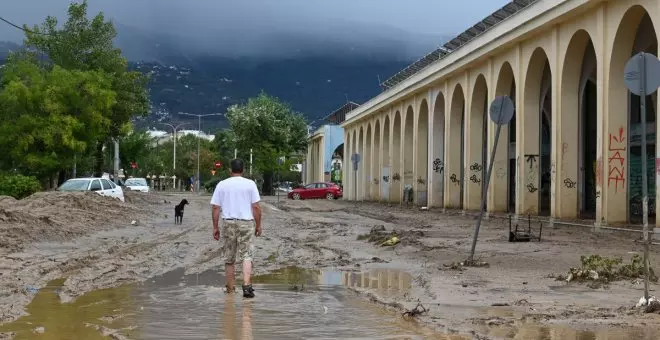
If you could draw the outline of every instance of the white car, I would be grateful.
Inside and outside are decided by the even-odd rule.
[[[149,186],[145,178],[131,178],[127,180],[126,181],[124,185],[128,188],[133,191],[139,191],[144,193],[148,193],[149,191]]]
[[[124,203],[125,200],[123,190],[110,180],[102,178],[77,178],[75,179],[70,179],[63,183],[57,190],[66,192],[83,191],[93,191],[103,196],[107,196],[117,198]]]

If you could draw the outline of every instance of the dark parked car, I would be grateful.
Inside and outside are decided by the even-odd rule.
[[[288,198],[296,200],[305,199],[323,198],[330,199],[337,199],[343,196],[342,190],[339,186],[334,183],[330,182],[319,182],[305,185],[305,186],[294,189],[287,194]]]

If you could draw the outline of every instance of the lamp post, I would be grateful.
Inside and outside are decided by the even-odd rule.
[[[173,186],[176,191],[176,172],[175,174],[176,166],[176,149],[177,135],[177,131],[180,127],[190,123],[182,123],[175,126],[171,124],[167,123],[160,123],[160,124],[168,126],[172,128],[173,132],[173,175],[174,177],[173,182]]]
[[[177,113],[183,115],[193,116],[198,118],[198,133],[197,137],[198,141],[197,156],[197,162],[196,185],[196,190],[199,195],[200,183],[200,150],[201,128],[201,118],[203,117],[212,116],[216,116],[223,115],[220,113],[204,114],[200,115],[181,112]]]

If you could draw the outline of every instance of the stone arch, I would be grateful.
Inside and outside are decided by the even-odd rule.
[[[627,10],[619,23],[611,53],[609,69],[609,86],[607,90],[608,110],[605,126],[607,137],[605,141],[605,151],[607,160],[603,160],[603,195],[604,201],[603,210],[607,212],[606,222],[640,221],[642,216],[641,160],[644,156],[647,161],[647,173],[650,179],[655,178],[654,163],[656,148],[655,139],[646,138],[647,154],[641,155],[641,142],[639,134],[641,123],[639,108],[640,104],[640,97],[629,92],[626,87],[623,78],[625,65],[632,56],[643,51],[657,56],[657,31],[647,10],[643,6],[635,5]],[[646,117],[648,123],[655,123],[657,108],[656,95],[646,97]],[[648,180],[649,214],[652,218],[656,213],[655,205],[656,195],[654,181]],[[649,125],[648,135],[655,136],[655,125]]]
[[[360,162],[357,173],[357,179],[356,183],[357,189],[357,199],[364,200],[364,183],[366,179],[364,168],[364,133],[365,135],[364,128],[363,124],[359,129],[357,152],[360,156]]]
[[[357,177],[355,171],[352,170],[352,164],[349,167],[350,186],[349,190],[351,190],[348,197],[352,197],[355,201],[357,199],[356,191],[358,178]],[[357,145],[357,128],[354,128],[352,134],[352,141],[351,154],[349,157],[358,152]]]
[[[449,144],[446,166],[449,182],[447,186],[447,201],[445,207],[452,208],[463,209],[464,169],[464,141],[465,93],[461,85],[457,84],[454,88],[451,99],[450,106],[449,128],[447,131],[447,141]]]
[[[380,120],[378,117],[375,121],[373,134],[374,138],[373,147],[373,157],[372,166],[371,170],[373,179],[372,178],[371,193],[371,198],[375,200],[379,200],[380,198],[378,189],[381,178],[380,172],[381,166],[381,146],[380,141],[381,137]]]
[[[392,136],[393,140],[392,161],[392,179],[390,189],[391,190],[390,195],[391,201],[396,202],[401,202],[401,190],[402,186],[401,183],[403,179],[403,168],[401,162],[401,154],[402,140],[401,135],[402,131],[401,112],[396,111],[393,121],[393,131]]]
[[[482,192],[482,186],[484,181],[487,168],[486,162],[487,148],[487,131],[488,89],[485,75],[481,74],[477,77],[472,92],[469,118],[469,124],[467,143],[467,163],[469,166],[466,172],[467,200],[467,209],[472,210],[476,210],[480,208]]]
[[[413,106],[411,105],[407,107],[404,122],[404,149],[403,158],[404,162],[403,165],[402,182],[404,186],[413,186],[414,180],[413,174],[414,168],[414,155],[415,151],[414,146],[414,126],[415,114]]]
[[[563,63],[561,81],[561,110],[558,110],[557,125],[559,130],[557,135],[560,140],[555,144],[560,146],[561,150],[555,153],[557,158],[555,169],[552,174],[552,182],[560,181],[556,184],[557,196],[562,198],[556,201],[557,206],[554,210],[553,217],[573,218],[579,215],[583,218],[595,219],[597,196],[600,176],[596,176],[597,168],[597,139],[599,133],[597,127],[597,95],[596,90],[597,68],[597,58],[591,37],[586,30],[578,30],[572,36],[567,48]],[[565,180],[567,184],[562,185]]]
[[[363,187],[364,192],[363,194],[365,199],[370,200],[371,198],[371,191],[370,189],[372,185],[372,172],[371,174],[372,166],[372,129],[371,122],[367,123],[366,135],[364,153],[364,157],[362,161],[363,172],[365,179]]]
[[[385,115],[382,132],[383,136],[383,154],[381,179],[380,177],[379,181],[381,181],[381,200],[386,201],[390,201],[390,189],[392,181],[392,170],[391,172],[392,163],[390,153],[390,118],[389,114]]]
[[[516,173],[515,169],[516,159],[515,151],[516,135],[516,116],[514,112],[514,116],[507,126],[502,126],[500,134],[500,139],[498,143],[489,190],[490,196],[489,200],[488,211],[495,212],[511,212],[515,211],[516,197],[515,193],[516,187]],[[496,96],[510,96],[515,105],[516,91],[516,81],[512,66],[507,60],[501,66],[498,72],[495,90]],[[489,122],[489,133],[494,133],[496,126]]]
[[[430,189],[432,192],[430,205],[444,207],[444,179],[445,157],[445,98],[443,93],[439,92],[435,98],[434,102],[433,117],[433,135],[432,156],[433,160],[432,169],[432,185]]]
[[[428,179],[428,164],[429,154],[428,150],[429,126],[428,122],[429,120],[429,111],[427,99],[423,99],[420,104],[420,105],[417,117],[417,130],[416,134],[417,138],[416,163],[416,176],[414,180],[415,184],[413,187],[415,188],[415,202],[418,204],[427,205]]]
[[[527,66],[525,77],[523,111],[525,116],[520,119],[522,126],[518,135],[521,139],[523,149],[521,153],[524,158],[520,160],[521,164],[518,170],[524,174],[523,181],[517,184],[525,186],[521,190],[520,208],[517,212],[521,214],[533,214],[548,215],[550,211],[551,181],[551,155],[552,89],[552,72],[548,56],[543,48],[539,47],[533,51]]]

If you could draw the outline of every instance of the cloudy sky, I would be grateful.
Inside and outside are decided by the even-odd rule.
[[[358,31],[369,30],[391,33],[410,34],[411,39],[427,40],[429,36],[444,37],[456,35],[506,3],[506,0],[481,0],[459,1],[436,0],[142,0],[89,0],[92,13],[103,10],[109,17],[120,23],[146,31],[164,33],[198,41],[207,44],[220,36],[243,36],[246,41],[259,41],[259,37],[266,36],[274,31],[303,32],[307,34],[331,36],[342,39],[353,34],[351,28]],[[0,0],[0,16],[19,24],[33,24],[41,22],[47,15],[65,16],[68,0]],[[21,32],[0,22],[0,40],[21,41]]]

